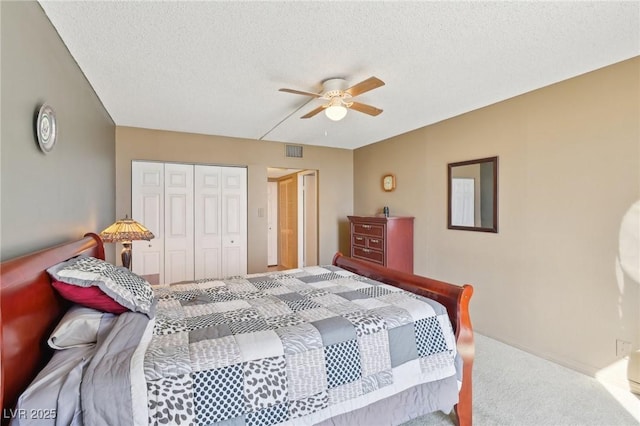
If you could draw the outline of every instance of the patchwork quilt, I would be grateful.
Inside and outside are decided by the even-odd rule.
[[[154,330],[144,358],[150,424],[204,424],[245,425],[310,424],[361,407],[419,384],[455,376],[455,340],[445,308],[436,302],[366,278],[334,266],[323,266],[215,280],[208,280],[153,287],[158,302]]]

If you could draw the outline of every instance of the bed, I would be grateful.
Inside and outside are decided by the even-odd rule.
[[[1,379],[0,394],[3,410],[2,424],[25,414],[15,408],[18,398],[51,358],[51,352],[46,343],[50,334],[71,305],[53,289],[47,269],[70,258],[82,255],[104,260],[104,250],[101,239],[96,234],[87,234],[84,238],[1,263],[0,287],[2,304],[1,332]],[[349,258],[337,253],[331,265],[308,271],[283,272],[272,276],[257,274],[233,278],[230,285],[245,286],[251,283],[253,290],[264,287],[270,294],[283,293],[274,290],[274,286],[293,282],[310,281],[316,286],[310,291],[317,301],[329,301],[335,295],[321,287],[339,282],[347,286],[366,287],[367,291],[386,295],[391,285],[393,289],[391,297],[407,297],[395,294],[396,289],[406,290],[417,296],[410,303],[425,297],[445,307],[442,316],[449,318],[457,367],[455,376],[457,396],[454,408],[457,424],[472,425],[472,369],[474,353],[473,333],[468,308],[473,289],[470,285],[459,286],[393,270]],[[418,385],[405,389],[396,395],[388,393],[389,386],[385,387],[383,369],[379,368],[373,379],[375,391],[370,395],[383,395],[369,405],[347,404],[336,404],[318,411],[316,417],[296,423],[296,418],[285,418],[284,424],[352,424],[364,421],[365,416],[389,414],[389,404],[404,404],[405,399],[431,398],[444,383],[444,379]],[[196,295],[188,289],[198,289],[197,285],[203,285],[211,295],[219,291],[222,284],[214,280],[207,283],[181,283],[156,289],[169,304],[184,305],[189,309],[201,309]],[[308,308],[303,300],[283,300],[295,313]],[[350,382],[343,378],[344,372],[336,371],[328,380],[340,384]],[[158,311],[154,332],[164,329],[157,325],[169,314]],[[207,342],[196,326],[188,331],[198,336],[197,340]],[[152,343],[144,359],[154,361]],[[316,324],[336,322],[336,318],[321,318]],[[362,337],[370,331],[371,325],[363,322]],[[328,332],[319,337],[326,343],[333,338]],[[55,416],[56,412],[35,413],[42,417]],[[359,301],[363,304],[381,303],[376,299]],[[185,295],[189,295],[188,303],[178,303]],[[345,316],[354,322],[353,313],[345,312]],[[415,407],[417,416],[423,414],[419,407]],[[256,292],[251,306],[256,307]],[[261,424],[260,418],[255,417],[254,423]],[[247,303],[252,301],[237,301],[232,303]],[[199,364],[208,362],[199,358]],[[133,313],[130,317],[143,317]],[[240,334],[246,330],[235,330]],[[262,402],[256,401],[258,408]]]

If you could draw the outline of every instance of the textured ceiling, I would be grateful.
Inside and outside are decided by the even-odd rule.
[[[117,125],[337,147],[353,149],[500,101],[640,54],[640,2],[236,2],[146,2],[40,1],[44,10]],[[299,117],[321,104],[319,100],[277,91],[284,87],[317,93],[326,78],[343,77],[351,85],[373,75],[385,81],[387,85],[361,95],[358,100],[385,110],[376,118],[352,110],[342,122],[332,122],[322,114],[304,120]]]

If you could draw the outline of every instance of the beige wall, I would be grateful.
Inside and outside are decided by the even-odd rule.
[[[635,349],[640,347],[640,286],[618,263],[621,218],[640,200],[640,58],[630,60],[354,151],[306,146],[304,159],[285,159],[281,143],[128,128],[116,128],[37,2],[0,2],[1,52],[1,259],[5,259],[99,230],[130,211],[130,164],[133,159],[248,166],[249,204],[249,271],[263,270],[266,263],[266,218],[258,218],[258,208],[266,208],[266,170],[267,166],[319,169],[319,263],[328,263],[336,250],[348,252],[347,214],[374,214],[387,204],[393,215],[415,215],[415,272],[458,283],[471,282],[476,288],[471,307],[475,327],[478,331],[591,374],[615,360],[615,338],[632,341]],[[446,230],[446,163],[499,155],[499,234]],[[38,149],[33,136],[33,113],[45,101],[54,105],[59,126],[59,142],[52,154],[44,155]],[[397,191],[383,193],[380,180],[387,171],[397,175]]]
[[[236,165],[248,167],[248,269],[249,273],[265,271],[267,266],[267,218],[258,216],[258,209],[267,210],[267,167],[310,169],[318,170],[319,210],[319,263],[324,264],[330,263],[336,251],[348,252],[348,236],[347,215],[352,214],[353,200],[353,150],[304,146],[304,158],[285,158],[285,144],[273,142],[124,127],[116,127],[116,210],[118,217],[131,213],[131,160],[150,160],[199,164]]]
[[[415,215],[415,272],[456,283],[472,283],[476,289],[470,307],[475,328],[482,333],[591,374],[616,360],[616,338],[632,341],[635,349],[640,347],[640,286],[617,264],[621,220],[640,198],[640,58],[636,58],[356,150],[354,154],[354,210],[360,214],[373,213],[388,204],[393,214]],[[499,234],[451,230],[446,229],[447,163],[486,157],[499,155]],[[383,193],[379,178],[388,171],[397,174],[397,190],[392,193]]]
[[[115,125],[37,2],[2,2],[0,3],[1,17],[1,156],[1,259],[5,260],[31,251],[80,237],[87,232],[98,232],[112,223],[115,217]],[[48,155],[41,152],[34,137],[34,115],[43,102],[53,105],[59,129],[57,145]]]

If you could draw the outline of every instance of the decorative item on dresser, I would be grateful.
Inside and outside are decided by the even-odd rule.
[[[390,217],[368,216],[348,216],[350,223],[351,257],[364,260],[404,272],[413,273],[413,217]]]

